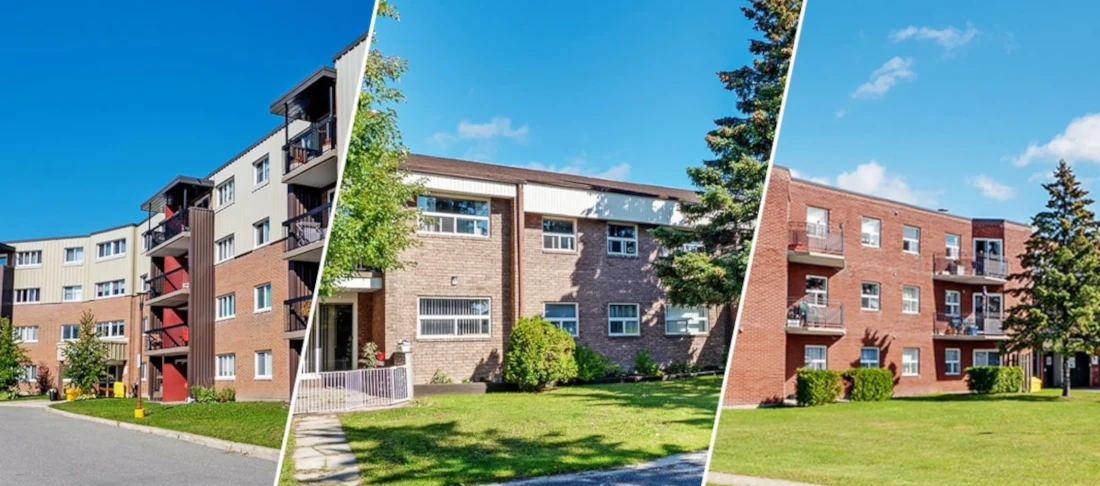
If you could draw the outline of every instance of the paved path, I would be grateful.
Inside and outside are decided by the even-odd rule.
[[[271,486],[279,465],[270,461],[223,452],[203,446],[106,425],[67,418],[40,409],[49,404],[43,400],[0,404],[0,484],[67,485],[124,485],[129,484],[218,485],[246,485]]]
[[[507,486],[554,486],[577,485],[622,486],[699,486],[703,476],[706,458],[706,451],[675,455],[644,463],[622,468],[571,474],[540,477],[503,483]]]
[[[782,480],[762,478],[723,473],[715,472],[710,472],[707,476],[707,485],[737,486],[817,486],[812,484]]]
[[[296,449],[293,453],[295,471],[295,479],[305,483],[356,485],[360,484],[359,467],[339,420],[333,415],[305,415],[294,420],[295,445]]]

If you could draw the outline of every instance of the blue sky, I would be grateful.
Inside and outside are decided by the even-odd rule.
[[[331,63],[332,56],[369,28],[372,2],[359,0],[332,0],[321,9],[305,7],[303,2],[281,0],[252,3],[199,1],[182,3],[136,2],[106,7],[94,3],[65,0],[56,2],[16,2],[6,6],[0,21],[0,63],[6,67],[0,79],[0,103],[9,113],[0,120],[0,131],[8,137],[0,157],[0,192],[3,196],[4,217],[0,225],[0,241],[84,233],[142,220],[139,205],[178,174],[204,176],[278,125],[282,119],[268,112],[269,104],[321,65]]]
[[[747,49],[752,27],[739,11],[740,2],[717,1],[695,2],[673,9],[660,2],[630,2],[624,0],[593,2],[396,2],[402,17],[400,22],[380,19],[375,31],[379,50],[408,59],[409,70],[400,85],[409,101],[398,108],[405,144],[416,153],[518,166],[547,169],[645,183],[691,188],[684,169],[710,157],[703,138],[717,117],[733,114],[736,98],[717,81],[716,71],[736,68],[751,60]]]
[[[1094,28],[1100,5],[1083,2],[1050,4],[1038,9],[1025,2],[943,2],[939,7],[925,3],[812,1],[808,4],[776,154],[776,163],[795,169],[802,177],[971,217],[1005,218],[1025,222],[1046,203],[1046,194],[1039,184],[1050,174],[1059,157],[1071,161],[1088,190],[1100,191],[1100,85],[1091,47],[1100,44],[1100,30]]]

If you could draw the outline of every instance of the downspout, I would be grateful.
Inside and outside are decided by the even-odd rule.
[[[523,195],[524,191],[524,183],[516,183],[516,195],[513,201],[513,213],[514,217],[513,230],[513,249],[512,253],[513,265],[513,293],[514,307],[513,320],[518,320],[522,313],[523,307],[523,261],[522,256],[524,236],[525,215]]]

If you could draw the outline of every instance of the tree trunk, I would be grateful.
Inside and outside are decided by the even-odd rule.
[[[1068,355],[1062,355],[1062,378],[1063,382],[1062,387],[1062,397],[1070,397],[1070,369],[1069,365],[1071,357]]]

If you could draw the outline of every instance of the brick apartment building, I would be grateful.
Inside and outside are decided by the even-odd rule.
[[[1006,339],[1000,323],[1016,300],[1005,291],[1009,284],[1006,276],[1020,270],[1018,261],[1031,227],[1005,220],[967,218],[792,178],[789,169],[777,166],[772,171],[734,349],[724,402],[726,406],[763,404],[781,401],[795,393],[796,369],[804,367],[840,370],[863,366],[885,367],[895,372],[895,395],[966,391],[965,368],[976,365],[999,365],[1007,362],[1032,363],[1028,369],[1052,385],[1060,382],[1060,361],[1045,355],[1042,360],[1000,355],[998,343]],[[1074,384],[1089,385],[1100,373],[1091,369],[1087,355],[1075,358]]]
[[[177,176],[140,206],[150,216],[143,222],[78,237],[14,241],[10,252],[0,246],[0,297],[14,299],[12,319],[36,366],[43,361],[60,381],[63,342],[75,337],[75,326],[84,310],[91,310],[102,327],[101,339],[110,343],[113,380],[133,386],[140,376],[143,391],[150,399],[171,402],[186,400],[193,385],[234,388],[240,400],[288,400],[294,383],[306,325],[301,309],[312,296],[340,162],[337,149],[348,136],[368,43],[365,33],[333,58],[334,67],[322,67],[274,102],[270,109],[282,122],[273,130],[204,177]],[[339,98],[348,114],[337,111]],[[28,369],[28,379],[38,370]]]
[[[414,382],[428,383],[437,369],[455,381],[499,381],[510,328],[520,316],[542,315],[625,368],[632,368],[635,352],[646,348],[658,362],[686,361],[718,366],[730,336],[725,316],[715,309],[667,307],[665,295],[650,265],[662,249],[648,231],[656,226],[680,224],[679,202],[697,200],[690,191],[411,154],[403,165],[412,178],[424,181],[427,192],[415,202],[423,214],[417,235],[421,245],[408,250],[402,257],[417,264],[388,274],[366,274],[342,285],[346,292],[327,301],[314,327],[317,359],[309,358],[303,373],[354,368],[362,345],[371,340],[388,356],[396,352],[398,341],[409,339],[415,357]]]

